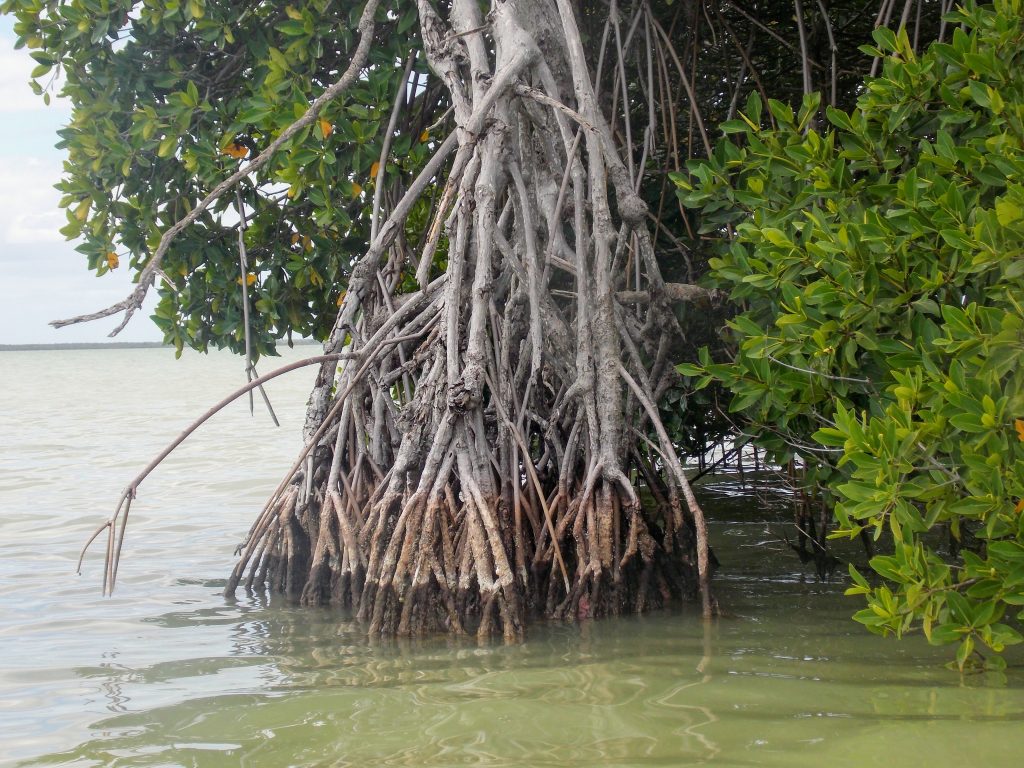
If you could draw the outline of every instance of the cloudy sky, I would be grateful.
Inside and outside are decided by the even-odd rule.
[[[48,326],[48,321],[98,310],[123,299],[131,290],[130,277],[123,268],[98,278],[86,269],[85,258],[57,232],[65,220],[63,211],[57,208],[59,193],[52,187],[60,178],[62,156],[54,147],[57,129],[69,118],[69,110],[57,99],[48,107],[29,90],[29,74],[35,64],[24,50],[15,51],[11,19],[0,16],[0,344],[83,342],[109,341],[107,334],[120,321],[117,317],[57,330]],[[145,312],[137,314],[126,329],[117,337],[118,341],[160,341],[160,335]]]

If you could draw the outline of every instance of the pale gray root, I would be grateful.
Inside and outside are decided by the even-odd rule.
[[[672,378],[663,334],[677,328],[672,302],[707,303],[718,298],[693,285],[665,285],[654,254],[645,205],[635,192],[641,171],[624,164],[598,103],[569,0],[504,0],[484,19],[474,0],[454,0],[446,20],[425,0],[418,1],[428,65],[449,90],[456,129],[423,179],[431,180],[454,152],[419,264],[403,264],[392,243],[411,207],[408,195],[390,212],[367,251],[354,268],[328,351],[350,338],[353,361],[324,367],[309,404],[305,448],[254,525],[228,586],[277,589],[308,604],[336,604],[347,608],[377,637],[445,631],[518,639],[529,616],[577,618],[647,610],[702,594],[706,616],[712,612],[705,521],[660,420],[655,390]],[[411,298],[393,294],[398,272],[414,275],[424,289]],[[447,246],[444,278],[428,282],[439,245]],[[648,125],[640,158],[646,157],[654,131]]]

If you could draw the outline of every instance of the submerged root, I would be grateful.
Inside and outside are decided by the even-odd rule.
[[[669,506],[644,509],[635,501],[623,500],[620,486],[601,480],[588,486],[586,477],[568,483],[575,491],[567,503],[554,504],[556,539],[552,542],[524,482],[517,487],[522,514],[517,518],[500,494],[481,496],[464,490],[453,462],[445,462],[449,475],[432,483],[437,492],[404,497],[375,493],[376,477],[362,477],[358,488],[329,492],[321,504],[315,496],[305,501],[307,518],[317,508],[319,523],[314,539],[303,526],[298,484],[289,488],[273,515],[247,545],[253,556],[240,561],[235,574],[249,572],[246,587],[265,587],[312,605],[337,605],[364,622],[371,637],[420,636],[436,633],[471,634],[519,640],[530,618],[573,620],[642,612],[693,599],[698,590],[695,541],[686,531],[663,524],[673,513]],[[522,548],[530,568],[512,568],[516,546]],[[568,590],[553,552],[560,552],[569,580]],[[349,495],[378,500],[360,506],[348,501]]]

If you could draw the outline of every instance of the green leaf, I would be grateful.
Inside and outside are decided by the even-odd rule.
[[[685,363],[681,363],[676,365],[677,372],[683,375],[693,377],[701,376],[705,373],[705,369],[697,365]]]
[[[974,649],[974,641],[972,635],[968,635],[963,638],[957,651],[956,658],[957,664],[960,670],[963,670],[969,657],[970,657]]]
[[[890,29],[883,26],[875,28],[872,33],[872,37],[881,49],[888,52],[895,52],[899,49],[895,33]]]
[[[1024,209],[1015,202],[1004,197],[996,202],[995,207],[998,222],[1001,226],[1008,227],[1024,218]]]
[[[783,126],[790,127],[794,126],[795,120],[793,110],[785,103],[775,99],[769,99],[769,110],[778,122]]]
[[[944,241],[950,246],[959,250],[970,251],[976,247],[974,242],[961,231],[952,229],[942,229],[940,234]]]
[[[158,157],[165,158],[171,156],[174,152],[178,141],[177,137],[172,135],[164,138],[159,144],[157,152]]]
[[[771,243],[774,245],[782,247],[793,247],[793,243],[783,231],[778,229],[769,227],[761,230],[762,235]]]
[[[826,107],[825,113],[828,120],[836,127],[843,131],[854,133],[854,127],[848,115],[844,112],[830,105]]]

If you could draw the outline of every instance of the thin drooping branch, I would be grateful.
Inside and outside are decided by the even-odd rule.
[[[373,209],[371,219],[371,241],[376,237],[380,221],[381,207],[384,189],[384,181],[389,154],[403,100],[404,93],[409,87],[408,80],[418,53],[414,51],[408,58],[406,65],[401,74],[391,113],[384,137],[374,183]]]
[[[702,613],[705,619],[711,618],[714,608],[710,588],[710,563],[708,537],[706,521],[669,437],[653,404],[624,366],[620,362],[619,372],[623,379],[629,386],[646,411],[658,435],[663,459],[669,464],[682,491],[694,515],[697,537],[698,568],[702,603]]]
[[[800,0],[794,0],[795,19],[797,24],[800,45],[802,78],[804,95],[809,95],[814,89],[811,73],[810,60],[808,50],[807,36],[804,23],[804,15],[802,5]]]
[[[675,64],[676,68],[689,100],[691,113],[696,122],[705,151],[709,158],[713,153],[712,146],[706,128],[693,85],[677,55],[668,34],[653,15],[650,15],[651,24],[663,40],[664,46]]]
[[[236,210],[239,218],[238,231],[238,241],[240,276],[239,281],[242,299],[245,352],[245,369],[246,377],[249,382],[258,377],[252,353],[249,290],[248,276],[249,272],[247,248],[245,242],[245,234],[247,227],[246,215],[240,189],[236,186],[235,195]],[[280,425],[265,389],[261,385],[258,389],[271,417],[276,427]],[[249,393],[249,406],[250,414],[254,413],[254,401],[252,389]]]
[[[123,533],[131,500],[136,497],[138,487],[169,455],[203,424],[231,403],[267,382],[279,376],[301,368],[329,361],[336,361],[354,356],[349,353],[335,353],[315,356],[288,364],[260,377],[253,379],[226,396],[191,423],[132,479],[121,494],[114,513],[110,519],[99,527],[83,547],[78,563],[78,571],[85,553],[100,531],[109,527],[112,537],[121,517],[121,531],[116,553],[109,552],[105,571],[111,575],[108,583],[105,578],[104,590],[109,594],[113,589]],[[108,560],[113,555],[113,561]]]
[[[829,43],[830,55],[830,91],[829,104],[836,105],[838,88],[838,57],[839,49],[836,41],[832,23],[826,6],[824,0],[817,0],[818,7],[821,14],[822,21],[825,27]]]

